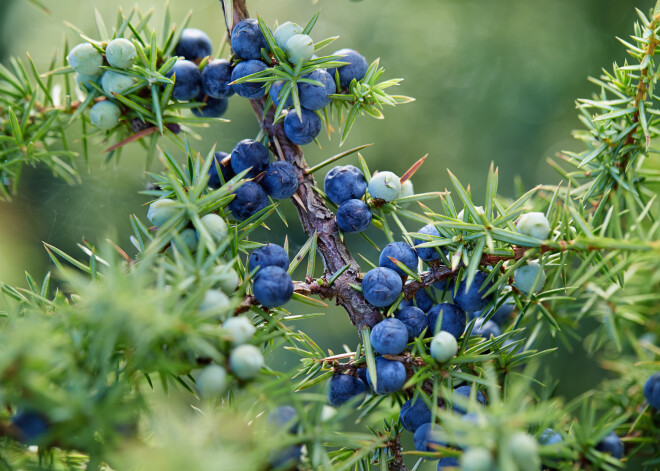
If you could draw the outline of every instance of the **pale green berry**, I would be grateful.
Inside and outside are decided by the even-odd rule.
[[[447,362],[455,356],[458,350],[458,345],[455,337],[451,333],[444,331],[439,331],[433,338],[430,345],[430,352],[432,357],[437,361],[441,363]]]
[[[392,172],[386,171],[375,174],[371,179],[368,186],[368,190],[371,197],[389,202],[395,200],[398,196],[401,189],[401,185],[399,177]]]
[[[96,77],[101,75],[104,71],[101,67],[103,64],[103,56],[91,43],[81,43],[74,47],[67,56],[67,60],[73,69],[80,74],[91,77]]]
[[[303,32],[303,28],[295,23],[287,21],[276,28],[273,34],[274,39],[277,45],[284,51],[287,42],[292,36],[304,33]]]
[[[540,212],[530,212],[522,215],[517,222],[517,228],[520,233],[543,240],[547,239],[551,230],[549,223],[545,215]]]
[[[414,195],[414,188],[411,180],[407,180],[401,184],[401,189],[396,199],[412,196]],[[402,207],[407,207],[411,202],[404,202],[402,203],[397,203]]]
[[[93,125],[102,130],[108,130],[113,128],[118,124],[121,113],[119,107],[109,101],[102,101],[97,103],[91,108],[90,115],[90,120]]]
[[[247,344],[242,344],[233,349],[230,355],[230,366],[232,371],[238,378],[246,380],[253,378],[256,376],[264,365],[264,359],[261,351],[253,345]]]
[[[135,47],[132,42],[124,38],[118,38],[109,42],[105,50],[106,59],[110,66],[121,69],[128,69],[132,67],[136,60],[137,56],[137,52]]]
[[[206,291],[204,298],[200,304],[199,311],[205,314],[212,315],[218,315],[227,314],[231,308],[231,304],[230,300],[226,294],[219,290],[211,289]]]
[[[320,417],[321,422],[326,422],[333,418],[336,415],[337,411],[334,407],[327,405],[323,405],[321,412]]]
[[[157,227],[161,226],[164,224],[179,211],[174,200],[167,198],[162,198],[151,203],[148,210],[147,217],[151,223]]]
[[[546,278],[543,268],[536,261],[531,261],[526,265],[524,265],[517,269],[514,274],[514,283],[517,288],[525,294],[529,296],[538,292],[543,288]]]
[[[223,218],[216,214],[211,213],[206,215],[201,218],[201,221],[205,228],[208,232],[212,239],[216,242],[220,242],[227,236],[228,232],[227,224]]]
[[[111,96],[113,93],[122,94],[135,85],[137,81],[135,77],[130,76],[115,72],[111,70],[106,70],[101,79],[101,84],[105,93]]]
[[[238,316],[236,317],[232,317],[226,320],[222,325],[223,330],[227,331],[231,335],[233,344],[242,344],[250,340],[256,332],[256,328],[246,316]]]
[[[75,79],[78,86],[82,91],[86,92],[93,91],[93,87],[89,83],[94,83],[98,84],[98,77],[88,76],[78,73],[75,74]]]
[[[471,448],[464,452],[460,459],[461,471],[490,471],[493,464],[493,459],[491,454],[486,448]]]
[[[285,51],[289,60],[292,64],[296,64],[301,61],[304,62],[310,60],[314,52],[314,47],[312,38],[310,36],[302,34],[295,34],[288,39],[285,45]]]
[[[519,470],[535,470],[539,469],[541,464],[538,452],[538,444],[535,438],[524,432],[515,432],[509,439],[506,447],[508,452],[517,466]]]
[[[201,397],[208,399],[215,398],[224,394],[227,389],[228,383],[226,370],[221,366],[212,364],[205,367],[198,376],[196,382],[196,386]]]
[[[485,212],[482,206],[475,206],[475,211],[479,214],[485,214]],[[457,215],[457,219],[461,220],[459,221],[464,221],[464,210],[461,210]],[[476,222],[481,222],[480,220]]]
[[[216,277],[216,280],[221,290],[228,294],[234,293],[240,282],[240,279],[236,271],[232,268],[226,267],[222,267],[221,271],[219,271]]]
[[[190,251],[194,251],[196,249],[198,240],[197,234],[195,230],[191,228],[186,228],[179,233],[179,237],[175,237],[173,240],[173,244],[179,252],[184,252],[186,249]]]

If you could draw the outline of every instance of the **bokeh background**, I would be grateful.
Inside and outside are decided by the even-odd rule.
[[[594,89],[586,79],[626,57],[624,48],[614,37],[630,35],[636,7],[645,10],[652,5],[649,0],[430,0],[403,1],[367,0],[356,2],[345,0],[252,0],[248,2],[252,14],[262,15],[269,24],[290,20],[303,24],[319,9],[322,13],[312,35],[316,40],[335,35],[341,36],[327,52],[344,47],[356,48],[370,60],[380,57],[387,76],[406,79],[396,92],[417,98],[414,103],[385,111],[385,121],[365,117],[356,124],[345,148],[367,143],[375,143],[364,154],[371,168],[402,173],[416,160],[428,152],[430,158],[413,180],[417,192],[441,190],[448,186],[447,167],[471,186],[474,196],[481,197],[487,169],[492,160],[499,168],[501,194],[513,197],[514,177],[519,177],[526,188],[559,180],[558,176],[544,161],[560,150],[580,148],[571,138],[571,129],[579,127],[574,104],[576,98],[590,96]],[[158,163],[146,170],[143,152],[137,145],[125,149],[120,162],[105,162],[102,143],[97,137],[88,170],[81,161],[82,184],[70,187],[39,168],[28,170],[14,202],[0,204],[0,280],[24,285],[24,269],[40,277],[50,268],[42,240],[74,253],[82,237],[97,243],[109,236],[128,249],[129,213],[145,217],[147,198],[139,194],[148,180],[147,171],[159,170]],[[119,6],[129,11],[134,1],[111,0],[42,0],[52,14],[46,15],[24,0],[0,0],[0,60],[5,63],[9,55],[24,57],[28,50],[40,68],[45,68],[55,49],[62,46],[65,35],[75,45],[75,34],[63,24],[67,20],[93,37],[97,36],[94,20],[95,7],[111,26]],[[548,377],[559,382],[558,392],[570,399],[601,379],[604,373],[596,367],[596,360],[587,356],[578,342],[546,362]],[[220,150],[229,151],[239,139],[257,136],[258,126],[247,101],[235,97],[226,116],[232,123],[214,125],[202,131],[203,140],[191,144],[204,155],[215,142]],[[325,316],[298,324],[323,346],[340,352],[344,343],[353,349],[359,338],[342,310],[333,307],[325,311]],[[189,9],[193,8],[192,26],[204,29],[219,46],[225,32],[218,0],[171,1],[174,21],[181,21]],[[295,222],[295,212],[288,201],[282,207],[290,222],[288,230],[273,218],[270,233],[260,233],[256,239],[283,243],[287,233],[293,255],[307,239]],[[322,148],[305,147],[308,162],[315,163],[338,152],[338,138],[321,137]],[[138,0],[141,10],[154,9],[154,24],[159,32],[165,1]],[[377,253],[359,237],[348,237],[348,244],[367,258],[376,259]],[[297,358],[283,354],[275,358],[277,369],[294,368]],[[292,305],[291,310],[316,311]]]

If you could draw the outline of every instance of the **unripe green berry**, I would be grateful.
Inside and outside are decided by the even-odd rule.
[[[74,47],[67,56],[67,60],[73,69],[80,74],[91,77],[96,77],[101,75],[104,71],[101,67],[103,64],[103,56],[91,43],[81,43]]]
[[[107,100],[96,103],[91,109],[90,114],[90,120],[93,125],[102,130],[108,130],[113,128],[118,124],[121,113],[120,109],[113,103]]]
[[[264,365],[264,359],[261,351],[255,346],[248,344],[243,344],[233,349],[230,355],[230,366],[233,373],[239,378],[245,380],[253,378],[256,376]]]
[[[536,261],[531,261],[526,265],[524,265],[517,269],[514,274],[514,284],[518,289],[528,296],[539,292],[543,287],[546,280],[546,276],[542,267]]]
[[[458,345],[455,337],[451,333],[444,331],[439,331],[433,338],[430,345],[430,352],[432,357],[437,361],[441,363],[447,362],[455,356],[458,350]]]
[[[124,38],[116,38],[108,43],[105,50],[106,59],[110,66],[121,69],[128,69],[132,67],[137,57],[137,52],[135,47],[132,42]]]
[[[212,364],[205,367],[198,376],[196,382],[196,386],[202,398],[209,399],[214,398],[222,395],[227,389],[228,383],[226,370],[220,366]]]
[[[249,319],[245,316],[238,316],[236,317],[232,317],[226,320],[222,325],[223,330],[227,331],[231,335],[233,344],[242,344],[250,340],[256,332],[256,329]]]
[[[535,438],[524,432],[515,432],[509,439],[507,445],[507,450],[513,459],[519,470],[534,470],[539,469],[541,464],[538,452],[538,444]]]
[[[549,223],[545,215],[540,212],[530,212],[522,215],[517,222],[517,228],[520,233],[543,240],[547,239],[551,230]]]
[[[372,177],[369,183],[368,188],[369,193],[373,198],[388,201],[386,202],[392,201],[397,198],[402,188],[399,177],[392,172],[384,171],[376,174]]]
[[[216,214],[208,214],[202,217],[201,221],[205,228],[209,233],[211,237],[216,243],[221,241],[227,236],[228,232],[227,224],[223,218]]]
[[[482,206],[475,206],[475,211],[479,214],[485,214],[485,212]],[[457,215],[457,219],[461,220],[459,221],[464,221],[464,210],[461,210]]]
[[[288,39],[285,45],[285,51],[289,60],[292,64],[296,64],[301,61],[305,62],[311,59],[314,52],[314,47],[312,38],[310,36],[302,34],[295,34]]]
[[[273,34],[274,39],[277,45],[284,51],[287,42],[292,36],[304,33],[303,32],[303,28],[295,23],[287,21],[276,28]]]
[[[89,83],[92,82],[98,84],[98,77],[88,76],[78,73],[75,74],[75,79],[78,86],[83,92],[90,92],[93,88]]]
[[[134,86],[137,81],[134,77],[115,72],[111,70],[106,70],[101,79],[101,84],[105,93],[111,96],[113,93],[120,94],[124,94],[124,92]]]
[[[240,279],[237,273],[233,268],[228,268],[230,269],[225,269],[218,275],[217,282],[219,286],[225,293],[230,294],[234,293],[240,282]]]
[[[147,217],[154,226],[159,227],[163,225],[179,211],[174,200],[167,198],[162,198],[151,203],[148,210]]]
[[[401,189],[396,199],[412,196],[414,195],[414,188],[411,180],[407,180],[401,184]],[[402,203],[397,203],[402,207],[407,207],[411,202],[404,202]]]
[[[493,459],[491,454],[486,448],[471,448],[464,452],[460,459],[461,471],[490,471],[493,464]]]
[[[206,291],[204,298],[199,308],[200,312],[206,315],[226,315],[231,308],[231,301],[225,293],[218,290],[212,289]]]
[[[186,228],[179,233],[179,237],[175,237],[173,240],[173,244],[179,252],[184,252],[186,248],[190,251],[194,251],[196,249],[198,240],[197,234],[195,230],[191,228]]]

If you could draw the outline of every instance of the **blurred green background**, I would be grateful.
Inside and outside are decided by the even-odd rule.
[[[558,176],[544,161],[560,150],[579,148],[569,134],[578,124],[574,103],[576,98],[590,96],[594,89],[585,78],[600,74],[601,67],[624,61],[625,50],[614,37],[630,35],[636,7],[645,10],[652,5],[649,0],[417,0],[413,2],[374,0],[351,2],[347,0],[249,0],[250,13],[262,15],[269,24],[290,20],[303,24],[320,8],[322,14],[312,34],[316,41],[332,35],[342,36],[326,52],[345,47],[356,48],[370,60],[380,57],[388,77],[406,78],[396,92],[417,98],[414,103],[385,111],[384,122],[366,117],[358,121],[345,148],[375,142],[364,154],[371,168],[402,173],[416,160],[428,152],[429,160],[413,180],[417,192],[442,190],[449,185],[446,168],[450,168],[480,198],[489,163],[494,160],[500,171],[500,193],[512,197],[514,176],[520,176],[526,187],[558,181]],[[128,249],[129,212],[144,217],[146,198],[138,194],[148,180],[142,151],[135,145],[126,149],[119,163],[104,163],[103,145],[97,137],[89,172],[81,162],[82,185],[68,186],[39,169],[27,172],[15,202],[0,204],[0,279],[22,285],[24,269],[43,276],[49,264],[41,240],[75,253],[75,245],[82,237],[97,243],[109,236]],[[52,13],[49,17],[24,0],[0,0],[0,59],[5,63],[9,54],[24,57],[27,50],[43,69],[56,49],[60,48],[66,35],[73,44],[78,41],[63,21],[74,24],[95,38],[94,7],[112,24],[119,6],[129,11],[134,2],[99,0],[43,0]],[[230,151],[238,140],[256,136],[259,127],[246,100],[234,97],[227,116],[232,123],[214,125],[202,131],[203,140],[192,143],[204,155],[215,142],[220,150]],[[576,343],[573,350],[558,354],[547,365],[549,377],[560,381],[559,393],[571,397],[598,381],[602,374]],[[359,338],[341,309],[330,308],[324,317],[299,324],[325,347],[340,351],[344,343],[353,349]],[[171,1],[175,22],[193,6],[192,26],[204,29],[218,45],[225,32],[218,0]],[[288,231],[273,217],[269,234],[260,234],[257,239],[283,243],[286,232],[294,254],[306,240],[296,223],[292,204],[282,204],[290,224]],[[321,136],[322,150],[308,145],[305,150],[309,163],[315,163],[338,152],[338,139]],[[154,24],[159,32],[165,1],[139,0],[142,11],[154,8]],[[358,237],[347,237],[351,248],[375,260],[377,252]],[[285,355],[277,358],[279,369],[293,368],[297,359]]]

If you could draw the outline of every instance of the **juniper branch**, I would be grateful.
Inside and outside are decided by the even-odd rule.
[[[300,147],[289,141],[284,132],[282,123],[273,124],[274,109],[264,110],[265,99],[259,100],[251,100],[251,104],[263,130],[268,136],[271,148],[280,158],[293,164],[296,170],[299,183],[298,193],[292,200],[304,229],[308,235],[316,234],[318,238],[318,250],[323,260],[326,273],[335,273],[347,264],[348,269],[338,277],[334,284],[337,302],[346,310],[351,321],[361,333],[363,326],[372,327],[382,319],[380,312],[366,301],[362,293],[352,288],[350,284],[360,284],[360,267],[340,237],[334,216],[318,193],[313,189],[316,185],[313,175],[307,173],[308,167]],[[233,0],[234,24],[248,17],[245,0]]]

